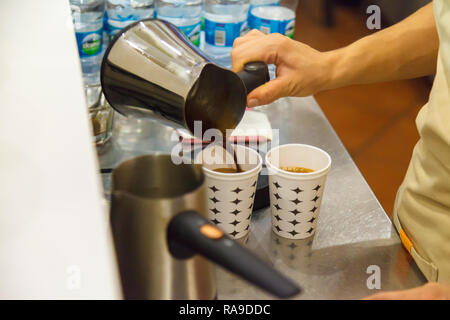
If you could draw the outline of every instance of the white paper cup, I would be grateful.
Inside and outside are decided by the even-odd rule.
[[[202,163],[206,181],[208,210],[210,220],[234,239],[242,238],[248,234],[254,199],[256,191],[258,175],[262,168],[262,159],[258,152],[250,148],[239,145],[235,146],[237,155],[238,163],[245,172],[239,173],[223,173],[212,171],[218,168],[235,168],[232,152],[226,153],[226,161],[223,160],[224,148],[214,145],[206,148],[196,156],[196,163]]]
[[[290,239],[303,239],[312,236],[315,232],[327,175],[331,166],[331,157],[324,151],[316,147],[302,144],[289,144],[276,147],[270,150],[266,156],[266,163],[269,174],[270,202],[272,215],[272,229],[279,236]],[[308,173],[294,173],[281,170],[280,167],[302,167],[314,170],[314,172]]]

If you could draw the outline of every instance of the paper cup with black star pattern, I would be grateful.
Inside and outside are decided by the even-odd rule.
[[[317,221],[319,214],[327,175],[331,167],[331,157],[324,151],[316,147],[302,144],[289,144],[279,146],[272,149],[266,154],[266,163],[269,174],[270,202],[272,215],[272,229],[279,236],[290,239],[302,239],[310,237],[315,233]],[[315,171],[308,173],[295,173],[282,170],[279,167],[301,167],[310,169]]]
[[[219,168],[236,168],[233,157],[233,152],[226,152],[221,146],[215,145],[210,145],[202,151],[196,157],[196,163],[201,163],[206,179],[207,198],[209,217],[211,222],[215,224],[234,239],[238,239],[247,235],[249,231],[250,223],[257,183],[258,175],[262,168],[262,159],[258,152],[250,148],[238,145],[229,148],[236,148],[236,153],[239,164],[244,172],[240,173],[224,173],[213,171]]]

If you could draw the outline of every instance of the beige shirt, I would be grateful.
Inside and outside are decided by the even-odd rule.
[[[405,245],[422,271],[429,281],[437,281],[443,283],[450,283],[450,0],[434,0],[434,11],[440,42],[437,72],[428,104],[423,107],[417,117],[416,122],[420,136],[420,140],[415,147],[413,154],[405,179],[398,192],[394,212],[394,222]]]

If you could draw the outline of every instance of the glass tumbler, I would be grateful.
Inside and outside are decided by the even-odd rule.
[[[114,111],[106,100],[104,96],[100,85],[85,85],[85,92],[88,109],[93,132],[94,142],[97,146],[101,146],[105,144],[110,138],[112,134]]]

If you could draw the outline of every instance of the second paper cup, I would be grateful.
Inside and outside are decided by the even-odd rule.
[[[270,150],[266,156],[266,163],[269,173],[270,200],[272,217],[272,229],[279,236],[290,239],[303,239],[312,236],[315,232],[327,176],[331,166],[331,158],[326,152],[316,147],[302,144],[289,144],[279,146]],[[282,170],[279,167],[301,167],[310,169],[315,171],[309,173],[295,173]]]

